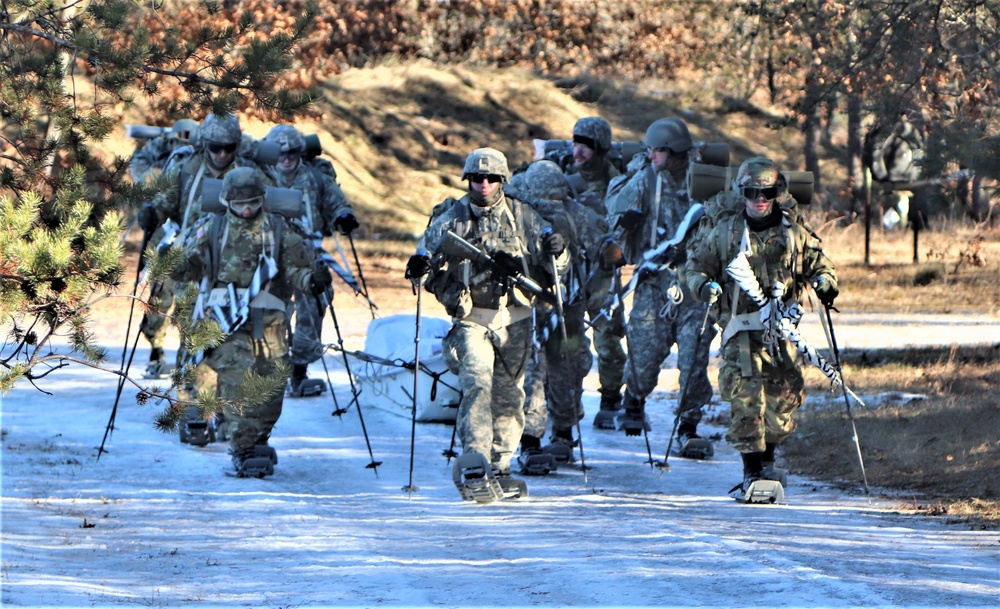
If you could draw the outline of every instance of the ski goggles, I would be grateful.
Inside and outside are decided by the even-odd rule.
[[[494,183],[499,183],[503,181],[503,177],[499,175],[493,174],[472,174],[468,177],[470,181],[476,183],[481,183],[485,182]]]
[[[244,199],[237,199],[228,201],[228,206],[232,212],[238,215],[248,210],[256,210],[263,206],[264,197],[262,196],[255,197]]]
[[[779,191],[778,186],[771,186],[762,188],[745,186],[740,189],[741,195],[748,200],[755,201],[760,197],[763,196],[765,200],[773,200],[778,197]]]
[[[206,147],[211,153],[216,154],[223,152],[230,154],[234,153],[239,145],[235,143],[231,144],[227,144],[215,142],[207,142]]]

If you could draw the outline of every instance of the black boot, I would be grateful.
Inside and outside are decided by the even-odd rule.
[[[616,429],[615,418],[620,411],[622,399],[620,391],[605,390],[601,389],[601,394],[600,411],[595,415],[593,426],[598,429],[612,430]]]
[[[571,463],[575,461],[572,449],[578,444],[573,438],[573,433],[572,428],[554,430],[549,444],[542,449],[544,453],[552,456],[557,463]]]
[[[651,431],[651,427],[646,418],[644,410],[644,401],[633,397],[626,391],[623,404],[625,408],[624,413],[619,415],[616,419],[618,428],[625,431],[626,436],[638,436],[642,435],[643,431],[647,432]]]
[[[744,475],[743,488],[745,493],[751,483],[762,478],[763,464],[762,458],[765,453],[759,452],[741,453],[743,464]]]
[[[535,437],[527,434],[523,434],[521,440],[521,451],[517,458],[517,462],[519,466],[521,475],[547,475],[551,472],[556,470],[557,466],[553,457],[543,453],[540,438]]]

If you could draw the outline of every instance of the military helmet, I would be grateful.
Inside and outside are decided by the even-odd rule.
[[[501,176],[504,182],[508,182],[511,174],[508,168],[507,160],[503,153],[493,148],[480,148],[475,150],[467,157],[461,179],[465,180],[476,174],[495,175]]]
[[[241,143],[242,133],[238,118],[234,114],[217,115],[211,112],[204,120],[198,131],[200,141],[213,143],[233,145]]]
[[[653,148],[666,148],[675,153],[685,153],[694,145],[687,126],[682,120],[671,117],[656,120],[647,128],[644,139],[646,147]]]
[[[787,190],[787,183],[784,176],[780,172],[776,163],[770,159],[758,156],[750,158],[741,164],[734,179],[734,187],[746,198],[754,200],[762,195],[769,200],[777,198]]]
[[[281,153],[286,154],[297,154],[301,155],[305,150],[306,146],[304,138],[298,130],[292,126],[287,124],[280,124],[271,128],[265,137],[265,141],[272,142],[280,146]]]
[[[249,207],[256,209],[262,207],[266,190],[266,185],[260,173],[252,167],[235,167],[224,176],[219,198],[230,210],[237,213],[243,208]]]
[[[170,130],[170,138],[184,142],[189,142],[194,139],[199,128],[198,122],[187,118],[176,120]]]
[[[611,126],[606,120],[600,117],[585,117],[578,120],[575,124],[573,130],[573,141],[585,144],[599,154],[605,154],[610,151],[611,143]]]
[[[547,160],[540,160],[531,164],[524,173],[527,190],[530,196],[548,200],[560,201],[566,198],[568,194],[568,186],[565,176],[557,163]]]

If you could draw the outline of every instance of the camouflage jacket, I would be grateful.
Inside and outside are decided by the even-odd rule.
[[[274,166],[266,167],[266,173],[278,187],[302,190],[305,213],[302,219],[311,232],[318,232],[325,236],[333,235],[335,218],[345,213],[354,213],[335,178],[335,174],[319,168],[302,159],[294,171],[286,174]]]

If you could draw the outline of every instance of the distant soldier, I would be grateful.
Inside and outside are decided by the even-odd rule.
[[[316,247],[322,247],[322,236],[332,235],[334,230],[346,236],[359,226],[352,209],[332,174],[306,161],[304,157],[306,142],[300,132],[291,125],[281,124],[272,128],[264,139],[281,147],[277,164],[264,168],[277,187],[298,189],[304,194],[304,215],[301,221],[307,232],[316,236]],[[307,378],[307,366],[321,357],[323,352],[321,335],[324,313],[318,308],[315,297],[296,291],[294,298],[295,323],[291,344],[292,375],[289,381],[289,397],[298,397],[315,395],[323,391],[323,382]]]
[[[267,441],[281,413],[284,393],[279,386],[268,396],[245,396],[241,389],[248,371],[263,377],[273,377],[280,373],[279,366],[288,366],[287,309],[295,289],[317,295],[331,283],[332,276],[327,266],[315,266],[313,245],[288,227],[280,215],[262,212],[266,185],[262,175],[252,168],[241,167],[226,172],[220,196],[228,211],[206,216],[196,224],[186,245],[184,259],[173,274],[180,280],[197,282],[204,288],[203,301],[218,305],[207,309],[206,315],[222,315],[224,319],[215,318],[227,336],[224,342],[210,351],[199,365],[192,395],[216,382],[216,396],[235,401],[224,408],[235,474],[240,477],[261,477],[272,474],[278,457]],[[234,308],[236,312],[234,320],[227,317]],[[235,295],[237,303],[228,302]]]
[[[680,371],[680,391],[678,439],[682,451],[690,440],[700,440],[695,430],[703,415],[702,409],[711,399],[712,389],[707,372],[709,348],[716,331],[708,325],[702,330],[707,306],[695,300],[682,280],[683,260],[679,258],[677,271],[669,268],[641,276],[636,284],[627,330],[629,352],[625,372],[626,389],[624,401],[625,413],[618,418],[619,427],[628,435],[639,435],[650,429],[645,413],[645,400],[655,387],[662,363],[675,343],[678,347],[678,367]],[[645,165],[630,177],[623,176],[611,185],[608,200],[609,224],[621,232],[621,244],[627,263],[634,264],[641,262],[643,253],[678,235],[691,204],[685,184],[693,143],[686,124],[677,118],[665,118],[652,122],[645,134],[648,158]],[[699,458],[710,457],[713,451],[710,443],[703,441],[692,444],[692,451],[681,455]],[[677,251],[684,251],[683,242]]]
[[[760,308],[747,286],[739,284],[725,269],[739,256],[745,256],[756,284],[769,296],[777,284],[782,288],[779,298],[784,308],[792,308],[807,283],[812,286],[821,302],[831,307],[839,291],[833,263],[822,253],[818,240],[799,218],[794,205],[780,203],[787,198],[787,181],[773,161],[763,157],[756,157],[743,162],[733,184],[744,200],[743,210],[722,218],[690,253],[686,276],[688,287],[700,300],[717,306],[722,329],[722,366],[718,375],[721,395],[731,406],[732,420],[726,436],[727,443],[741,453],[744,466],[744,482],[734,490],[745,495],[756,480],[779,480],[774,465],[776,447],[791,435],[795,427],[792,415],[804,401],[804,382],[797,353],[769,319],[762,319]]]
[[[429,275],[426,288],[435,294],[453,320],[453,326],[441,345],[449,368],[458,376],[462,394],[456,425],[464,453],[455,464],[455,481],[464,499],[489,500],[520,494],[524,482],[511,478],[510,463],[524,428],[524,374],[531,351],[531,322],[533,295],[522,290],[524,276],[544,285],[552,285],[549,256],[558,256],[560,269],[565,268],[564,241],[557,233],[544,233],[549,226],[530,206],[504,194],[503,184],[511,179],[506,157],[496,149],[482,147],[469,154],[461,177],[469,183],[469,192],[459,200],[446,201],[431,220],[415,254],[407,263],[407,276],[417,282]],[[449,231],[471,244],[475,260],[449,246]]]
[[[180,149],[193,146],[199,125],[196,121],[187,118],[176,121],[172,127],[164,133],[147,141],[133,153],[129,167],[129,171],[135,183],[143,182],[156,171],[163,172],[172,156]]]

